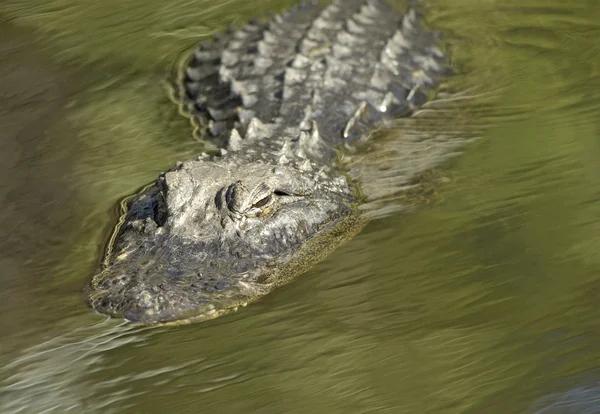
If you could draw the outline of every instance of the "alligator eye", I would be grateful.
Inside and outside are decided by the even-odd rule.
[[[271,195],[268,195],[255,203],[251,206],[254,208],[261,208],[268,204],[271,200]]]

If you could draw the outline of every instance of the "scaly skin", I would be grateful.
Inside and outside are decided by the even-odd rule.
[[[223,148],[221,156],[204,156],[178,165],[133,199],[110,247],[103,269],[92,278],[87,292],[89,304],[101,313],[150,324],[207,319],[220,315],[262,296],[315,263],[365,225],[356,208],[360,198],[356,185],[346,178],[343,165],[336,164],[336,147],[350,144],[387,120],[406,114],[427,99],[426,94],[446,71],[435,34],[420,29],[414,10],[404,16],[380,0],[347,0],[324,6],[302,5],[267,22],[253,22],[238,31],[220,36],[212,43],[202,44],[186,64],[181,81],[181,100],[202,131],[203,136]]]

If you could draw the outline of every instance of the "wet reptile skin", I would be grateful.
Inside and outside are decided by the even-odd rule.
[[[204,155],[176,166],[131,200],[128,211],[115,231],[103,268],[91,279],[86,292],[88,303],[101,313],[149,324],[208,319],[225,313],[269,293],[273,288],[308,268],[365,225],[357,212],[360,190],[344,175],[344,165],[337,161],[337,149],[350,145],[387,120],[407,115],[424,101],[447,71],[446,61],[438,45],[438,34],[422,29],[414,9],[404,14],[382,1],[345,1],[324,4],[301,4],[269,21],[254,20],[239,30],[221,34],[212,41],[202,43],[185,64],[180,81],[180,100],[205,137],[223,149],[218,157]]]

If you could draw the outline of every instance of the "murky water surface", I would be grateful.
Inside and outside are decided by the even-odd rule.
[[[215,321],[176,328],[140,329],[92,314],[81,302],[80,288],[97,266],[106,236],[115,222],[118,201],[154,178],[158,172],[201,151],[203,145],[191,139],[190,127],[166,96],[165,81],[175,60],[199,38],[256,14],[283,9],[281,2],[157,0],[3,0],[0,8],[0,280],[3,292],[0,304],[0,412],[160,413],[164,412],[289,413],[600,413],[600,128],[600,3],[594,0],[430,0],[427,5],[428,22],[446,32],[457,74],[443,86],[439,101],[429,106],[416,121],[407,121],[370,143],[361,155],[372,178],[374,221],[356,238],[299,279],[237,313]],[[435,172],[437,184],[426,189],[414,212],[401,211],[402,197],[386,187],[404,162],[394,143],[413,132],[477,140]]]

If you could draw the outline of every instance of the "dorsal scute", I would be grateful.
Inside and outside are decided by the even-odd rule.
[[[243,148],[242,147],[243,143],[242,138],[237,129],[234,127],[231,131],[230,136],[228,142],[228,149],[232,151],[238,151]]]
[[[418,15],[412,10],[403,15],[382,0],[336,0],[328,5],[316,6],[309,4],[275,16],[270,22],[254,21],[233,33],[228,33],[196,51],[186,70],[185,81],[188,94],[193,98],[193,115],[206,124],[209,135],[221,137],[218,142],[230,149],[244,147],[247,141],[259,140],[277,141],[276,148],[284,137],[273,132],[295,128],[295,135],[287,138],[296,140],[299,153],[312,158],[317,152],[314,148],[325,146],[332,147],[358,137],[385,117],[404,114],[427,99],[427,89],[437,84],[444,70],[443,54],[436,45],[436,34],[420,29]],[[316,129],[317,134],[306,134]]]
[[[254,110],[249,109],[259,101],[267,101],[277,87],[274,72],[285,68],[285,62],[294,55],[298,40],[320,9],[311,3],[302,6],[278,15],[269,22],[262,20],[254,20],[235,31],[218,34],[213,41],[202,41],[185,64],[179,79],[178,95],[185,111],[190,114],[196,125],[205,129],[209,135],[205,137],[218,143],[227,145],[227,137],[233,128],[246,126],[252,116],[259,116],[266,121],[277,115],[278,103],[262,105]]]

